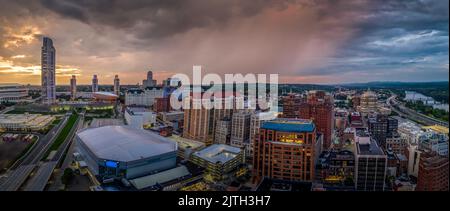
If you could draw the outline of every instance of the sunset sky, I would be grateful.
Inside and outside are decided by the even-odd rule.
[[[449,76],[449,0],[400,0],[396,1],[372,0],[174,0],[18,0],[0,0],[0,83],[40,84],[40,50],[43,35],[52,38],[57,52],[57,84],[68,84],[70,75],[77,75],[79,84],[91,83],[92,74],[98,74],[100,84],[112,84],[115,73],[119,75],[122,84],[140,84],[150,68],[159,82],[176,73],[192,73],[192,65],[203,65],[206,73],[279,73],[281,83],[338,83],[380,81],[447,81]]]

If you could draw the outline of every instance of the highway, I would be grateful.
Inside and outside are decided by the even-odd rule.
[[[83,119],[82,115],[80,115],[64,141],[59,147],[55,155],[49,162],[44,162],[39,168],[36,172],[26,184],[24,190],[27,191],[43,191],[45,188],[54,170],[63,157],[68,147],[72,141],[75,136],[76,131],[81,128],[82,128],[83,124]]]
[[[42,138],[39,141],[33,148],[31,152],[21,161],[17,162],[6,174],[7,176],[0,185],[0,191],[8,190],[13,191],[17,191],[26,180],[34,169],[38,164],[45,152],[49,149],[51,145],[54,141],[59,133],[64,127],[68,119],[67,114],[62,122],[53,128]]]
[[[399,103],[396,99],[397,95],[392,95],[392,96],[388,98],[386,102],[390,107],[392,110],[403,116],[416,122],[418,122],[422,124],[427,126],[438,125],[449,127],[449,126],[448,122],[441,121],[419,113],[413,110],[406,107],[400,102]]]
[[[57,162],[51,161],[53,162],[46,162],[39,166],[39,168],[36,172],[31,178],[28,182],[24,189],[26,191],[43,191],[46,185],[48,180],[51,176],[52,173],[58,162]]]
[[[19,167],[15,170],[16,171],[11,172],[4,182],[0,185],[0,191],[17,191],[20,187],[25,181],[30,173],[32,172],[36,165],[23,165]]]

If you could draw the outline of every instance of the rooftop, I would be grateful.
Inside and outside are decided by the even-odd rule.
[[[80,131],[77,135],[81,140],[97,157],[109,160],[127,162],[155,156],[166,153],[172,152],[177,150],[177,143],[159,135],[148,131],[133,128],[125,126],[103,126],[105,127],[90,128]]]
[[[385,155],[382,149],[377,145],[376,141],[372,139],[369,143],[370,144],[356,142],[357,153],[359,155]]]
[[[101,92],[96,92],[93,94],[98,95],[99,95],[111,97],[119,97],[117,95],[113,94],[114,93],[99,91]]]
[[[142,177],[131,180],[130,182],[135,188],[139,190],[153,186],[157,184],[162,184],[176,179],[190,175],[190,173],[186,167],[185,166],[182,166],[160,172],[155,174]]]
[[[261,128],[271,130],[273,130],[285,132],[313,132],[315,128],[315,127],[314,123],[310,120],[302,119],[288,119],[281,118],[270,121],[264,122],[263,122],[261,126]]]
[[[237,156],[241,151],[241,149],[239,148],[223,144],[214,144],[204,149],[194,153],[193,155],[197,156],[212,163],[216,163],[218,162],[225,163],[231,160]]]
[[[25,86],[17,83],[0,83],[0,88],[9,87],[18,87]]]

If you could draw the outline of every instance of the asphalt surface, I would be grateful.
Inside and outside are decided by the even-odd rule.
[[[406,118],[408,118],[412,120],[420,123],[427,126],[437,125],[441,125],[447,127],[449,126],[448,122],[441,121],[427,116],[419,113],[413,110],[406,107],[401,103],[396,100],[396,95],[394,95],[387,99],[386,103],[390,106],[392,110],[398,113]]]
[[[22,165],[15,170],[16,171],[11,172],[8,177],[0,186],[0,191],[17,191],[23,183],[24,183],[28,176],[33,170],[36,166],[37,165]]]
[[[42,157],[49,148],[56,138],[57,135],[62,129],[67,122],[68,116],[66,115],[61,123],[51,129],[45,136],[40,139],[37,144],[33,148],[31,152],[21,161],[16,164],[10,171],[6,173],[9,176],[2,180],[2,184],[0,184],[0,191],[17,191],[26,180],[38,164]]]
[[[43,191],[45,188],[54,170],[57,166],[60,161],[63,157],[65,152],[72,141],[74,137],[77,130],[83,125],[83,121],[81,116],[79,116],[75,123],[70,132],[63,143],[59,147],[56,153],[53,157],[51,161],[43,163],[36,172],[31,178],[26,185],[24,191]]]
[[[24,189],[26,191],[43,191],[46,185],[52,174],[52,173],[58,162],[53,161],[51,162],[47,162],[42,164],[31,179],[28,182]]]

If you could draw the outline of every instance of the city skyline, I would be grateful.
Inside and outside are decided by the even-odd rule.
[[[302,1],[219,1],[206,3],[194,0],[181,2],[176,1],[169,4],[153,1],[104,2],[54,1],[0,1],[5,7],[1,7],[0,48],[0,83],[40,84],[40,47],[44,36],[51,37],[58,51],[56,67],[56,85],[68,85],[72,75],[76,75],[79,84],[90,84],[92,75],[97,74],[102,81],[112,85],[115,74],[120,76],[122,84],[136,84],[141,82],[148,70],[153,70],[155,80],[161,81],[177,73],[190,73],[193,65],[203,65],[206,73],[280,73],[280,83],[336,84],[341,83],[379,81],[448,81],[449,72],[448,51],[448,1],[385,1],[381,3],[363,0],[347,1],[337,1],[333,3]]]

